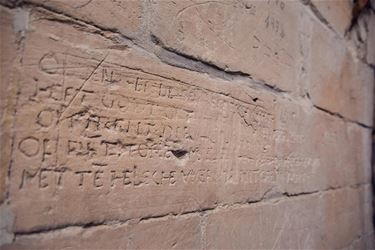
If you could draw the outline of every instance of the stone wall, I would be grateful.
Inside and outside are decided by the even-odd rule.
[[[374,233],[372,221],[371,133],[373,125],[375,45],[375,14],[370,2],[359,12],[352,12],[356,8],[350,0],[187,1],[53,0],[0,0],[1,67],[0,116],[1,121],[0,218],[0,249],[105,249],[144,248],[209,249],[332,248],[374,248]]]

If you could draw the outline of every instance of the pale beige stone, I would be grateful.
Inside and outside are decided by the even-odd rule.
[[[259,199],[270,184],[266,181],[261,183],[249,182],[237,185],[238,166],[254,161],[245,151],[253,138],[260,143],[252,149],[254,156],[268,150],[265,146],[268,142],[262,140],[272,129],[271,115],[266,110],[272,110],[274,97],[259,93],[253,101],[246,93],[251,91],[245,86],[234,88],[226,82],[218,81],[158,64],[158,60],[130,48],[124,51],[111,50],[112,43],[95,35],[85,33],[87,39],[83,42],[76,39],[84,30],[63,23],[48,21],[48,16],[40,18],[44,14],[35,12],[31,19],[31,29],[25,42],[20,99],[17,112],[15,143],[17,147],[14,157],[11,188],[12,205],[16,212],[15,230],[23,231],[34,230],[50,225],[54,227],[68,223],[84,223],[185,212],[214,206],[218,203],[229,203],[241,200]],[[256,135],[253,131],[245,141],[240,138],[240,133],[245,133],[250,129],[264,130],[264,134]],[[35,206],[26,206],[38,196]],[[83,44],[91,44],[95,49],[89,49]],[[249,128],[248,122],[255,128]],[[250,109],[255,111],[250,116]]]
[[[350,185],[354,183],[368,183],[371,181],[370,176],[371,169],[370,158],[371,144],[370,137],[371,131],[350,123],[344,121],[325,112],[314,109],[311,106],[286,100],[281,100],[278,102],[275,120],[276,126],[276,130],[273,135],[275,144],[275,157],[280,160],[275,169],[277,175],[285,186],[283,190],[289,193],[308,192],[334,187],[340,187]]]
[[[12,26],[16,20],[14,18],[15,14],[6,8],[0,7],[0,54],[0,89],[1,87],[0,96],[0,175],[0,204],[4,201],[6,194],[6,181],[7,179],[9,166],[11,162],[12,142],[12,128],[16,98],[17,84],[17,74],[14,68],[14,64],[17,59],[16,52],[17,48],[16,39],[16,33]]]
[[[305,42],[308,38],[311,22],[309,15],[305,11],[304,6],[298,1],[185,1],[156,1],[151,5],[154,11],[152,33],[159,38],[165,47],[218,66],[224,70],[236,72],[240,71],[281,89],[304,94],[304,82],[300,81],[300,77],[308,49]]]
[[[242,72],[250,75],[280,89],[303,95],[308,91],[312,95],[314,104],[326,109],[331,112],[336,112],[352,120],[358,121],[370,126],[372,119],[372,93],[373,75],[372,70],[353,58],[347,49],[345,41],[318,19],[310,16],[309,6],[302,5],[299,1],[244,1],[207,2],[173,1],[157,1],[152,5],[154,10],[153,25],[150,30],[158,39],[161,46],[169,50],[213,64],[227,71]],[[343,35],[344,31],[350,23],[350,3],[344,0],[332,11],[338,15],[327,18],[336,20],[338,24],[346,23],[337,28],[339,33]],[[319,1],[314,2],[324,14],[328,16],[335,1]],[[268,24],[270,19],[274,21],[275,26]],[[283,31],[279,34],[271,27],[277,27],[276,31]],[[345,17],[345,21],[341,21],[339,17]],[[311,80],[311,85],[305,85]]]
[[[144,7],[142,1],[134,1],[110,0],[106,1],[100,0],[30,0],[30,2],[40,5],[72,17],[105,29],[109,29],[133,37],[139,32],[143,24],[142,16],[144,18]]]
[[[72,227],[57,231],[27,236],[21,236],[16,239],[14,244],[5,245],[3,249],[98,249],[190,249],[199,249],[201,245],[200,219],[197,215],[190,218],[178,218],[164,219],[150,222],[146,221],[138,224],[94,226],[90,228]]]
[[[374,47],[375,41],[375,15],[371,15],[368,19],[368,23],[367,25],[368,29],[367,40],[366,46],[367,46],[366,56],[367,58],[367,62],[372,65],[375,65],[375,45]]]
[[[348,30],[351,24],[352,16],[353,1],[349,0],[311,0],[312,4],[316,7],[318,11],[333,29],[341,35],[344,36],[346,31]]]
[[[0,219],[1,217],[0,224],[0,246],[7,244],[11,244],[13,242],[14,238],[13,227],[12,229],[14,219],[14,215],[6,204],[2,204],[1,206],[0,204]]]
[[[348,247],[361,235],[369,233],[363,225],[366,221],[364,210],[360,197],[370,192],[370,186],[354,189],[350,188],[297,197],[293,197],[283,200],[272,200],[248,206],[219,211],[213,213],[207,216],[206,239],[207,249],[332,249]],[[360,238],[359,243],[366,244],[366,239]],[[367,242],[373,242],[373,238]]]
[[[372,126],[373,106],[374,73],[371,68],[352,56],[341,39],[325,28],[320,25],[314,25],[311,43],[311,48],[312,54],[309,69],[310,74],[309,89],[312,101],[316,105],[331,112],[339,114],[351,120],[359,122],[369,126]]]
[[[5,247],[10,249],[29,248],[179,248],[372,248],[373,227],[371,221],[371,130],[362,125],[372,126],[373,78],[370,68],[352,56],[341,37],[318,21],[308,7],[297,1],[225,1],[219,2],[157,1],[106,2],[102,1],[35,1],[15,10],[6,9],[4,20],[6,39],[14,39],[12,33],[17,33],[18,51],[1,44],[2,60],[15,55],[14,63],[6,65],[5,92],[1,92],[1,117],[8,119],[4,130],[9,136],[0,138],[7,150],[1,149],[1,161],[9,161],[11,154],[11,169],[0,168],[0,186],[9,172],[6,213],[1,214],[0,230],[7,233],[0,245],[15,239],[14,243]],[[201,65],[208,72],[200,73],[168,65],[160,53],[168,51],[183,63],[197,63],[196,58],[207,61]],[[120,42],[127,39],[109,30],[132,36],[144,36],[149,26],[152,44],[135,45],[139,40]],[[209,69],[221,72],[223,77],[210,73]],[[231,72],[227,74],[215,66]],[[250,73],[257,81],[245,75]]]
[[[265,197],[302,193],[369,182],[368,165],[361,153],[369,149],[369,141],[362,140],[369,131],[356,125],[347,124],[340,119],[313,108],[309,102],[292,99],[263,90],[251,88],[248,82],[222,80],[161,64],[158,59],[136,49],[113,46],[112,42],[79,25],[73,26],[52,18],[48,12],[34,10],[30,18],[30,30],[27,34],[21,67],[20,96],[17,107],[14,161],[11,173],[10,193],[15,220],[14,230],[24,232],[70,224],[81,224],[183,213],[228,204],[259,200]],[[78,39],[84,34],[86,40]]]
[[[367,197],[371,196],[370,184],[355,188],[347,188],[280,200],[276,199],[256,204],[244,205],[224,210],[220,209],[210,212],[202,218],[195,216],[187,218],[171,218],[137,224],[95,226],[91,228],[84,228],[74,227],[40,234],[21,236],[12,245],[4,246],[4,249],[59,249],[63,248],[82,249],[162,249],[170,248],[185,249],[269,249],[273,248],[280,249],[326,249],[339,248],[358,249],[358,247],[370,247],[373,243],[373,233],[371,223],[367,218],[371,203],[366,202]]]

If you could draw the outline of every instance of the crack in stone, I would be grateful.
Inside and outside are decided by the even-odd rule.
[[[302,4],[309,7],[309,8],[317,19],[329,29],[333,32],[338,35],[338,34],[333,28],[328,21],[321,13],[317,8],[311,1],[312,0],[301,0]]]
[[[331,111],[327,109],[321,107],[317,105],[313,104],[313,107],[332,116],[337,117],[343,120],[343,121],[355,124],[363,128],[367,129],[374,130],[374,127],[369,125],[367,125],[358,121],[353,120],[348,118],[344,116],[339,113]]]
[[[289,93],[285,90],[283,90],[273,85],[260,80],[255,79],[251,74],[240,71],[235,71],[224,68],[214,63],[206,61],[206,60],[189,55],[178,50],[167,46],[155,35],[151,34],[150,39],[155,45],[159,47],[161,51],[155,54],[161,61],[169,65],[180,68],[185,69],[196,72],[208,74],[208,75],[217,77],[226,81],[231,80],[241,80],[250,81],[257,86],[274,93]]]

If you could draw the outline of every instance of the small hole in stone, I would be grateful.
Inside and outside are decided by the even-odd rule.
[[[171,150],[172,154],[177,158],[181,158],[185,156],[188,152],[189,151],[183,150]]]
[[[258,98],[253,98],[253,101],[256,102],[257,102]]]

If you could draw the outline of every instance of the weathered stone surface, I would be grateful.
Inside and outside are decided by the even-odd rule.
[[[330,0],[326,1],[318,0],[311,0],[312,3],[327,22],[331,25],[333,29],[341,35],[344,35],[347,30],[351,26],[353,2],[349,0]]]
[[[1,217],[0,224],[0,246],[12,243],[14,239],[13,226],[14,217],[8,206],[4,204],[0,205],[0,219]]]
[[[316,18],[308,6],[299,1],[122,1],[31,1],[21,3],[13,10],[4,7],[1,17],[1,55],[1,106],[1,147],[0,194],[4,200],[6,182],[8,195],[0,207],[0,245],[14,241],[8,248],[141,248],[373,248],[373,228],[371,221],[371,130],[362,125],[372,126],[373,73],[368,66],[354,58],[341,35],[337,35]],[[202,72],[193,70],[190,66],[195,64],[202,68]],[[173,67],[169,59],[175,60],[180,67]],[[135,38],[130,41],[116,32]]]
[[[2,91],[0,91],[0,167],[0,205],[5,198],[6,192],[6,180],[8,173],[8,168],[11,160],[12,142],[11,144],[12,132],[12,124],[14,116],[15,98],[17,82],[16,73],[14,67],[14,63],[17,57],[16,54],[17,47],[16,46],[16,36],[15,31],[17,23],[14,17],[15,14],[4,8],[0,7],[0,49],[1,53],[0,60],[0,87]]]
[[[159,38],[166,48],[201,59],[207,62],[212,63],[227,71],[239,71],[250,74],[254,77],[282,89],[304,94],[304,82],[300,81],[300,77],[307,51],[305,40],[308,39],[311,22],[309,17],[304,11],[304,6],[298,1],[186,1],[156,1],[151,5],[154,11],[152,33]]]
[[[207,216],[206,237],[206,247],[210,249],[323,249],[332,249],[349,247],[362,233],[373,235],[372,231],[369,231],[365,224],[368,224],[366,210],[372,206],[367,203],[361,203],[364,196],[371,195],[370,186],[366,185],[362,188],[354,189],[350,188],[332,191],[300,197],[292,197],[288,199],[264,202],[251,206],[215,212]],[[362,245],[367,244],[365,239],[361,238],[355,244]],[[373,242],[371,239],[368,243]]]
[[[144,17],[144,7],[142,1],[128,1],[110,0],[106,1],[98,0],[27,0],[29,2],[53,9],[64,14],[106,29],[114,30],[131,37],[135,36],[140,30],[143,25],[142,17]]]
[[[173,249],[198,249],[201,245],[200,218],[197,215],[190,218],[174,218],[148,222],[142,222],[138,224],[97,226],[90,228],[73,227],[53,232],[27,236],[22,236],[18,237],[13,245],[4,245],[4,250],[7,249]]]
[[[307,8],[297,1],[254,1],[234,2],[230,1],[220,2],[161,1],[153,4],[154,13],[152,33],[156,35],[163,48],[200,59],[228,71],[240,71],[251,75],[281,89],[303,95],[309,91],[315,104],[332,112],[337,112],[353,120],[370,125],[372,120],[372,93],[373,73],[371,69],[352,58],[343,39],[330,30],[321,22],[309,16]],[[351,22],[349,1],[342,1],[332,10],[335,1],[317,1],[312,3],[329,19],[337,20],[337,24],[333,24],[341,35]],[[306,87],[306,77],[310,79],[311,84]],[[345,17],[345,22],[339,19]]]
[[[16,214],[15,229],[22,231],[33,230],[48,225],[56,226],[68,223],[84,223],[164,214],[171,212],[176,213],[210,207],[217,203],[260,198],[268,183],[246,183],[240,186],[233,179],[238,170],[238,164],[247,164],[252,160],[244,151],[251,142],[241,141],[240,134],[250,129],[247,121],[266,133],[271,129],[261,126],[272,126],[270,115],[266,111],[269,105],[273,106],[272,97],[257,95],[261,104],[258,108],[249,97],[244,102],[243,88],[232,88],[225,82],[215,81],[158,64],[157,60],[131,49],[122,51],[104,49],[113,44],[97,36],[86,33],[86,41],[79,41],[77,34],[83,32],[69,25],[48,21],[48,17],[42,18],[37,14],[32,16],[32,29],[27,36],[23,59],[21,91],[17,113],[15,143],[17,147],[14,157],[11,188],[12,205]],[[252,139],[260,141],[252,150],[255,155],[266,151],[267,141],[261,141],[265,134],[256,135],[251,133]],[[254,117],[245,117],[250,108],[256,112]],[[31,207],[26,205],[37,197],[38,201]],[[90,45],[99,50],[88,50],[83,44]],[[219,111],[218,106],[226,107]]]
[[[367,27],[368,27],[367,44],[366,42],[367,47],[366,54],[367,58],[367,62],[370,64],[375,65],[375,46],[372,44],[375,44],[375,16],[373,15],[372,15],[368,18],[368,22]]]
[[[278,176],[284,172],[286,173],[285,191],[289,193],[308,192],[334,187],[340,187],[357,183],[369,183],[371,169],[370,158],[371,152],[370,130],[362,128],[357,125],[345,122],[338,118],[316,109],[312,110],[310,106],[305,103],[297,103],[293,101],[279,99],[275,118],[276,126],[276,130],[273,135],[275,142],[275,152],[276,158],[280,157],[284,160],[277,170],[285,169],[282,172],[276,171]]]
[[[186,218],[171,218],[137,224],[96,226],[92,228],[84,228],[74,227],[41,234],[21,236],[12,245],[4,246],[4,249],[60,249],[64,248],[85,249],[135,249],[163,249],[167,248],[188,249],[206,248],[213,249],[286,249],[295,248],[304,249],[308,248],[319,249],[346,248],[350,249],[369,248],[373,247],[373,234],[371,222],[367,219],[371,211],[371,188],[369,184],[356,188],[347,188],[280,200],[275,199],[259,203],[210,212],[202,219],[197,216]]]
[[[350,124],[314,108],[307,101],[295,100],[262,90],[255,90],[242,81],[226,81],[160,64],[158,59],[133,48],[117,47],[110,41],[79,25],[69,25],[44,11],[34,10],[31,16],[31,26],[26,38],[21,69],[20,91],[15,124],[14,152],[10,188],[11,206],[15,216],[14,231],[25,232],[70,224],[82,224],[180,213],[214,207],[218,204],[230,204],[258,200],[266,196],[301,193],[369,182],[369,161],[362,153],[369,151],[369,141],[364,140],[369,133],[366,129]],[[83,33],[86,39],[82,41],[79,37]]]
[[[355,58],[353,58],[342,40],[327,29],[320,25],[314,25],[311,44],[311,51],[315,51],[311,55],[311,61],[309,67],[310,76],[309,87],[312,102],[316,105],[332,112],[338,113],[347,118],[371,126],[373,113],[372,109],[373,105],[374,74],[372,69]]]

